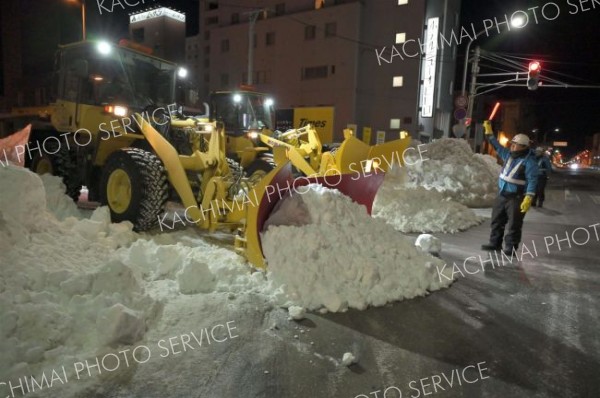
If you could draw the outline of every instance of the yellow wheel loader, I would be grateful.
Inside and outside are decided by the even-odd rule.
[[[275,167],[272,153],[269,147],[262,144],[257,138],[259,134],[270,136],[274,130],[274,101],[269,95],[252,90],[250,86],[242,86],[239,90],[231,91],[218,91],[211,93],[209,101],[211,120],[224,123],[226,132],[226,148],[227,156],[240,164],[247,176],[253,176],[254,179],[261,178]]]
[[[317,182],[344,192],[369,210],[384,175],[378,171],[378,161],[385,171],[384,159],[401,161],[400,155],[408,139],[395,140],[382,146],[369,147],[349,134],[336,153],[317,156],[320,150],[320,143],[315,142],[316,132],[307,128],[308,144],[292,145],[259,133],[262,140],[273,146],[278,167],[265,173],[263,178],[248,178],[242,174],[239,164],[227,158],[225,128],[222,122],[206,122],[208,115],[186,116],[174,106],[177,66],[123,44],[118,46],[87,41],[61,47],[57,57],[56,82],[56,101],[48,106],[49,121],[36,121],[25,155],[29,158],[28,165],[40,172],[53,172],[62,176],[72,197],[76,197],[81,186],[88,186],[90,200],[98,200],[109,207],[112,221],[131,221],[136,230],[148,230],[160,223],[167,199],[179,201],[185,209],[183,217],[188,222],[210,231],[221,228],[236,232],[235,246],[255,267],[265,267],[260,238],[263,226],[271,211],[282,196],[271,194],[277,189]],[[335,181],[327,180],[329,165],[341,174]],[[291,166],[312,177],[298,179]]]

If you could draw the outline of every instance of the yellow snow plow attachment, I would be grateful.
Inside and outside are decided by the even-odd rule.
[[[294,166],[308,176],[323,176],[338,173],[343,174],[361,172],[369,172],[377,170],[387,171],[391,169],[394,164],[402,166],[404,152],[410,143],[410,138],[407,132],[401,131],[398,139],[381,144],[371,146],[356,138],[350,129],[344,129],[344,140],[339,147],[329,151],[323,151],[323,147],[316,131],[310,124],[302,128],[288,131],[278,136],[259,135],[260,140],[272,148],[274,153],[274,158],[277,164],[291,161]],[[285,156],[280,155],[285,149]]]
[[[314,182],[340,191],[357,203],[365,205],[370,215],[375,197],[385,175],[394,165],[403,166],[403,155],[410,142],[409,134],[401,131],[399,139],[375,146],[371,146],[354,137],[351,130],[344,130],[345,141],[334,151],[322,152],[322,145],[315,130],[310,125],[301,129],[291,130],[278,137],[260,136],[261,141],[272,147],[277,167],[265,176],[254,188],[251,197],[255,198],[256,203],[248,207],[244,241],[244,255],[257,268],[266,268],[266,263],[263,255],[260,235],[268,218],[278,201],[289,195],[299,194],[303,190],[296,190],[300,187]],[[307,176],[293,176],[292,165]],[[306,134],[308,139],[298,139]]]

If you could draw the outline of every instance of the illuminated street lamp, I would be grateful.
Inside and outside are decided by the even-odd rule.
[[[86,39],[86,11],[85,0],[66,0],[70,3],[79,4],[81,4],[82,20],[82,40],[85,41]]]

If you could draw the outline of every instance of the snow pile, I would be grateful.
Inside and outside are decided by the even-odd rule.
[[[128,247],[118,250],[114,255],[122,262],[133,269],[139,278],[150,284],[155,283],[160,289],[151,293],[157,297],[174,297],[180,294],[191,295],[203,293],[257,293],[267,295],[277,295],[279,291],[266,283],[265,273],[257,272],[251,274],[248,266],[243,258],[231,250],[208,243],[200,237],[201,231],[193,229],[189,229],[172,233],[153,236],[148,235],[136,241]]]
[[[410,186],[415,187],[422,186],[429,190],[435,190],[456,201],[470,207],[487,207],[491,206],[497,194],[497,183],[499,172],[495,172],[490,159],[480,155],[474,154],[466,141],[462,139],[442,138],[426,145],[421,148],[423,162],[420,158],[417,151],[406,152],[406,167],[411,181]]]
[[[484,217],[478,216],[469,208],[446,197],[442,194],[434,190],[429,190],[423,187],[414,187],[406,186],[403,168],[394,168],[386,174],[384,182],[377,193],[373,206],[373,217],[381,218],[397,230],[404,233],[419,232],[434,232],[453,233],[467,229],[482,222]]]
[[[381,306],[388,302],[421,296],[448,285],[442,282],[435,271],[436,265],[443,266],[442,262],[420,251],[408,240],[384,222],[370,217],[364,208],[339,192],[312,183],[307,193],[289,197],[280,202],[274,212],[290,216],[289,225],[271,223],[262,237],[263,251],[268,262],[270,279],[283,288],[292,304],[302,306],[309,310],[324,308],[332,312],[343,311],[349,307],[363,309],[370,305]]]
[[[84,216],[83,212],[78,209],[74,201],[65,194],[66,189],[61,177],[54,176],[49,174],[42,174],[40,177],[44,185],[46,196],[46,204],[47,210],[51,212],[59,220],[63,220],[68,217],[82,218]]]
[[[0,169],[0,250],[0,350],[3,359],[0,365],[0,380],[14,380],[26,374],[41,374],[42,369],[58,367],[95,354],[97,350],[122,344],[131,344],[141,339],[160,308],[154,300],[147,296],[131,268],[111,256],[114,250],[131,243],[136,237],[130,223],[110,224],[108,210],[104,208],[97,209],[89,219],[78,220],[72,217],[60,222],[46,210],[46,193],[40,177],[23,168],[9,166]]]

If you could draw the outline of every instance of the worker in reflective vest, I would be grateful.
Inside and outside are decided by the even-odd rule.
[[[491,233],[489,243],[482,245],[482,249],[491,251],[502,250],[503,239],[505,244],[503,252],[511,256],[517,250],[521,240],[523,221],[526,213],[529,209],[536,192],[538,173],[538,169],[534,154],[529,145],[529,136],[522,134],[517,134],[511,141],[510,150],[502,146],[494,136],[490,121],[484,121],[484,128],[486,137],[504,163],[499,179],[498,186],[499,192],[493,207],[491,223]],[[506,224],[508,224],[508,229],[504,237]]]
[[[545,199],[545,189],[550,173],[552,169],[551,163],[543,148],[538,146],[535,150],[536,161],[538,166],[538,181],[537,185],[536,194],[532,202],[532,206],[543,207],[543,203]]]

